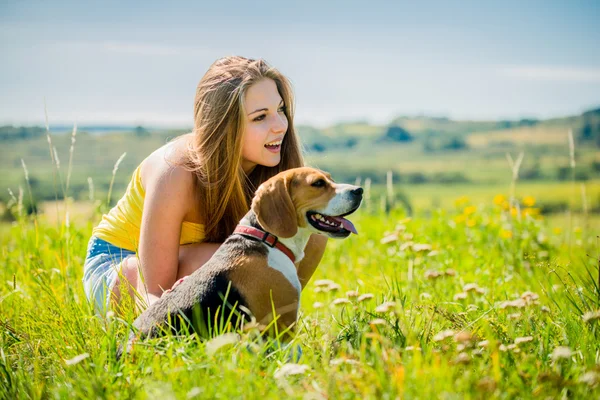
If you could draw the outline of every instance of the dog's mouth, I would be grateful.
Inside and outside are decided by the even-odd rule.
[[[335,216],[324,215],[324,214],[313,211],[308,211],[306,215],[309,223],[317,230],[337,236],[346,237],[352,233],[357,234],[357,231],[352,222],[344,218],[343,217],[353,213],[357,209],[354,209],[349,212],[341,215]]]

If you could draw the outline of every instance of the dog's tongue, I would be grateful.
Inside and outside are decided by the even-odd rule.
[[[357,234],[357,231],[352,222],[346,219],[339,217],[335,217],[336,220],[341,223],[343,228],[355,234]]]

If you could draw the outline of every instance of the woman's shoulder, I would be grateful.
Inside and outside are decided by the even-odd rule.
[[[177,187],[177,193],[188,193],[193,197],[195,178],[193,172],[187,167],[188,161],[187,149],[191,139],[190,135],[183,135],[183,136],[162,146],[149,155],[140,165],[140,177],[142,186],[146,189],[152,186],[163,186],[167,185],[172,188]]]

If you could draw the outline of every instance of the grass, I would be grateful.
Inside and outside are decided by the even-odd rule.
[[[0,250],[0,398],[242,398],[470,398],[597,397],[600,393],[600,315],[600,294],[598,286],[598,224],[588,229],[556,230],[548,220],[507,211],[500,204],[476,202],[463,197],[446,206],[408,218],[400,208],[385,213],[379,209],[378,202],[362,208],[353,220],[360,234],[341,241],[331,241],[319,269],[303,293],[298,333],[294,343],[304,352],[298,360],[291,357],[289,349],[272,350],[252,331],[210,339],[165,337],[141,343],[122,361],[114,360],[115,349],[125,338],[134,313],[100,319],[93,315],[82,291],[82,268],[92,223],[58,224],[39,219],[37,226],[27,217],[2,227]]]

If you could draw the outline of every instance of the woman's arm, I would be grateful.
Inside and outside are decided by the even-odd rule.
[[[321,260],[324,253],[327,242],[327,237],[319,234],[312,234],[305,249],[305,256],[300,262],[297,267],[298,275],[303,290],[308,283]]]
[[[163,164],[146,175],[145,197],[143,211],[139,248],[140,270],[147,292],[154,296],[160,297],[163,291],[172,287],[177,278],[179,263],[179,246],[182,222],[189,208],[193,193],[192,177],[190,173],[179,167]]]

